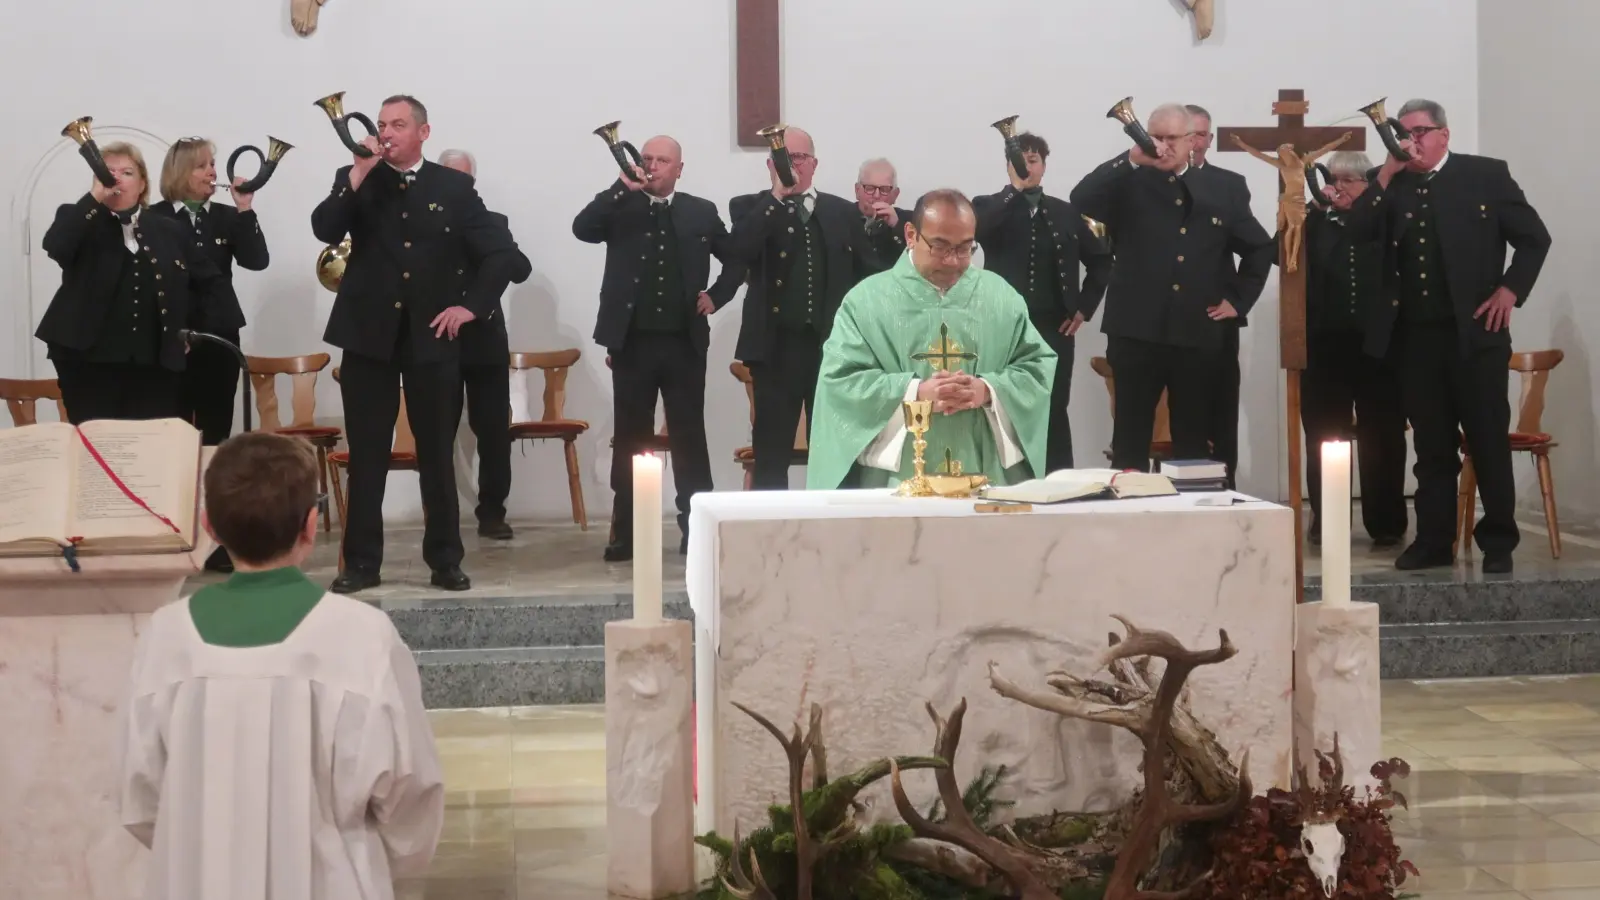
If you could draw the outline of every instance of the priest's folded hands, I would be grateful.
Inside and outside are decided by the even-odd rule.
[[[988,385],[981,379],[959,372],[937,371],[928,379],[919,384],[917,399],[932,402],[934,413],[949,414],[966,410],[983,408],[989,405],[990,396]]]

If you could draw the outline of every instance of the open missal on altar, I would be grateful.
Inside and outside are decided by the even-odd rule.
[[[984,493],[985,499],[1036,504],[1050,504],[1079,500],[1120,499],[1177,495],[1177,491],[1167,477],[1158,474],[1127,472],[1110,469],[1065,469],[1048,474],[1045,478],[1027,481],[1012,485],[991,487]]]
[[[83,555],[135,554],[191,551],[195,547],[201,440],[197,430],[179,419],[145,421],[95,420],[78,427],[63,423],[36,424],[0,431],[0,557],[57,555],[72,544]]]

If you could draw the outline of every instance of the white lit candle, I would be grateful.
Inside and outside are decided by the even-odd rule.
[[[662,621],[662,544],[663,524],[661,508],[662,478],[662,460],[658,457],[648,453],[635,455],[633,462],[633,542],[634,546],[633,569],[634,586],[633,617],[636,621],[654,623]]]
[[[1343,441],[1327,441],[1321,447],[1322,598],[1325,605],[1337,607],[1350,607],[1351,573],[1351,496],[1350,443]]]

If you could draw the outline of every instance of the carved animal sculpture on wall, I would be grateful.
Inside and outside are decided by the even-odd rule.
[[[315,32],[321,7],[325,4],[328,0],[291,0],[291,24],[297,34],[303,37],[309,36]]]
[[[1215,0],[1183,0],[1194,19],[1197,39],[1203,41],[1211,35],[1213,29],[1215,10]]]

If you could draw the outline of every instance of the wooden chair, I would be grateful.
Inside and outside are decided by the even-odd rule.
[[[410,426],[406,408],[403,388],[400,393],[400,398],[389,464],[389,471],[415,471],[417,467],[415,438]],[[350,458],[349,450],[329,452],[327,458],[335,473],[333,484],[341,526],[347,521],[347,499],[338,475],[340,471],[348,469]],[[337,383],[340,377],[340,370],[336,366],[331,373]]]
[[[1163,391],[1156,407],[1150,454],[1150,459],[1157,461],[1167,460],[1172,457],[1173,448],[1171,434],[1167,392]],[[1091,370],[1101,377],[1105,384],[1113,417],[1115,416],[1115,384],[1113,372],[1109,361],[1104,357],[1093,357],[1090,361]],[[1108,448],[1104,454],[1109,462],[1113,457],[1112,452]]]
[[[327,352],[289,357],[246,356],[260,429],[301,438],[316,447],[322,493],[332,493],[342,521],[345,507],[342,485],[334,475],[329,455],[336,450],[343,434],[339,427],[315,425],[315,391],[318,375],[332,360]],[[280,415],[277,376],[289,376],[291,386],[290,405],[291,420],[285,425]],[[332,516],[324,515],[324,531],[330,531]]]
[[[582,530],[587,530],[587,514],[585,509],[575,440],[589,429],[587,421],[564,418],[566,382],[570,367],[581,357],[581,350],[575,349],[540,352],[511,352],[509,364],[512,371],[540,369],[544,375],[543,409],[539,420],[513,423],[509,426],[513,441],[536,441],[558,439],[563,442],[568,476],[573,518]]]
[[[14,426],[20,427],[37,423],[36,404],[38,400],[49,400],[55,402],[59,419],[64,422],[69,420],[56,379],[0,379],[0,398],[5,401]]]
[[[807,424],[807,412],[802,409],[797,428],[790,464],[803,466],[808,464]],[[750,420],[753,428],[755,418],[754,413],[754,390],[752,376],[748,367],[741,362],[735,361],[730,366],[730,372],[744,386],[750,408]],[[748,490],[752,488],[755,457],[753,446],[746,446],[735,449],[734,460],[742,466],[744,473],[743,489]]]
[[[1511,354],[1509,370],[1519,373],[1520,391],[1518,418],[1510,437],[1511,450],[1528,452],[1534,461],[1541,491],[1552,558],[1559,559],[1561,554],[1559,527],[1549,452],[1559,445],[1551,435],[1540,430],[1545,403],[1545,392],[1550,373],[1565,358],[1562,350],[1551,349]],[[1458,509],[1455,550],[1470,546],[1475,523],[1475,499],[1477,488],[1475,473],[1463,436],[1462,443],[1463,465],[1458,488]]]

